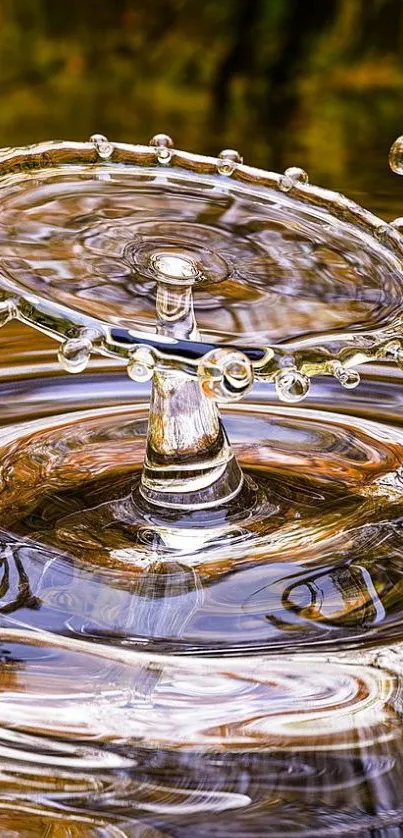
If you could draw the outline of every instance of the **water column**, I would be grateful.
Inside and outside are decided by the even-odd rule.
[[[175,360],[151,358],[151,350],[142,347],[137,350],[133,363],[148,366],[152,371],[152,386],[146,454],[141,482],[141,492],[149,503],[167,508],[182,510],[203,509],[227,502],[236,496],[243,484],[243,476],[232,450],[214,399],[214,382],[222,381],[224,361],[226,377],[233,377],[234,383],[242,383],[246,374],[241,353],[235,352],[211,359],[205,363],[199,378],[191,377],[185,372],[175,369]],[[200,340],[193,308],[193,287],[201,277],[198,267],[190,257],[173,252],[155,254],[152,258],[152,267],[157,279],[156,310],[158,333],[168,339]],[[141,368],[136,374],[141,377]]]

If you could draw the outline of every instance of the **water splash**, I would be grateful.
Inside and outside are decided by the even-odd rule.
[[[402,677],[402,478],[401,375],[387,366],[370,369],[359,389],[355,364],[379,358],[400,363],[401,270],[399,233],[345,200],[330,199],[340,226],[332,218],[322,190],[310,190],[304,171],[266,176],[272,192],[266,201],[241,189],[246,179],[261,179],[230,149],[208,165],[211,181],[203,193],[174,168],[180,155],[165,135],[155,137],[150,147],[129,152],[142,158],[141,178],[114,165],[126,151],[97,134],[84,150],[92,169],[57,174],[49,169],[27,180],[14,171],[6,182],[0,232],[2,282],[23,287],[23,298],[3,300],[1,320],[37,318],[36,295],[47,299],[40,326],[53,335],[56,309],[62,368],[86,372],[65,382],[47,339],[25,336],[20,355],[16,325],[6,325],[2,335],[2,395],[0,531],[0,816],[5,830],[130,838],[167,836],[374,835],[401,825]],[[227,504],[191,512],[149,505],[138,487],[146,443],[150,381],[162,359],[155,344],[131,346],[120,355],[132,379],[110,369],[120,358],[92,358],[105,337],[91,316],[108,318],[109,328],[143,330],[146,339],[184,319],[196,348],[195,324],[184,294],[161,293],[155,320],[156,271],[175,282],[191,278],[196,264],[194,304],[203,339],[214,342],[182,366],[179,374],[196,376],[209,396],[249,390],[252,369],[259,383],[240,405],[225,407],[222,418],[245,477],[241,491]],[[287,404],[279,408],[260,381],[271,380]],[[239,352],[252,344],[266,347],[258,358]],[[73,324],[62,316],[64,304],[78,318]],[[308,408],[290,405],[306,395]],[[319,371],[328,375],[308,388]],[[42,353],[35,364],[29,347]],[[81,167],[82,147],[72,163]],[[62,144],[54,153],[73,154]]]

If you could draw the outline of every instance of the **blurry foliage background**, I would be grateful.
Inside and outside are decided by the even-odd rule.
[[[0,0],[0,145],[19,145],[47,138],[84,139],[98,131],[114,139],[145,143],[157,130],[171,134],[179,147],[215,154],[223,147],[236,147],[249,163],[279,169],[292,164],[305,166],[314,181],[352,193],[369,192],[368,202],[382,210],[382,195],[387,195],[384,215],[403,214],[403,182],[388,172],[387,155],[390,144],[403,129],[403,0],[147,0]]]

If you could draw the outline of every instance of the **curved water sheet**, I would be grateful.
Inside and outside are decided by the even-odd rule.
[[[179,254],[195,263],[201,276],[194,290],[196,317],[203,340],[263,347],[270,344],[333,346],[335,341],[368,347],[368,340],[379,342],[383,333],[401,335],[402,267],[403,240],[399,232],[345,197],[308,184],[306,175],[297,171],[285,176],[172,150],[165,157],[154,147],[108,144],[109,153],[100,155],[97,143],[48,143],[2,153],[0,161],[2,215],[0,222],[0,282],[19,316],[62,337],[87,326],[101,350],[121,352],[126,342],[155,334],[156,277],[152,259],[161,252],[167,256]],[[367,343],[356,342],[359,336],[367,337]]]

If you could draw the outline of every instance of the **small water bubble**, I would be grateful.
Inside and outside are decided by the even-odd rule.
[[[157,154],[157,158],[158,162],[162,164],[169,164],[172,158],[172,151],[169,149],[165,148],[161,148],[158,152]]]
[[[399,175],[403,175],[403,135],[397,138],[391,147],[389,154],[389,164],[392,171]]]
[[[127,369],[128,374],[131,379],[139,383],[143,383],[150,380],[153,375],[155,367],[155,361],[154,354],[151,349],[145,346],[139,346],[131,354]]]
[[[247,356],[236,350],[222,348],[213,350],[205,355],[199,363],[198,374],[202,389],[209,398],[231,402],[240,400],[249,391],[253,384],[253,368]]]
[[[104,135],[98,134],[93,134],[90,139],[94,145],[96,149],[99,156],[103,159],[108,159],[112,155],[113,149],[113,145]]]
[[[156,154],[158,162],[164,165],[169,164],[172,158],[173,154],[173,146],[174,144],[172,138],[168,135],[161,133],[156,135],[151,139],[149,145],[156,148]]]
[[[277,394],[281,401],[291,402],[297,402],[303,399],[309,391],[310,381],[308,377],[294,368],[285,368],[276,375],[275,384]]]
[[[80,337],[78,338],[68,339],[60,348],[58,354],[58,359],[63,369],[70,373],[81,373],[86,367],[89,360],[92,348],[92,343],[88,338]]]
[[[239,152],[233,149],[225,149],[221,151],[218,157],[217,169],[220,174],[227,176],[231,176],[235,170],[238,164],[242,163],[243,159]]]

